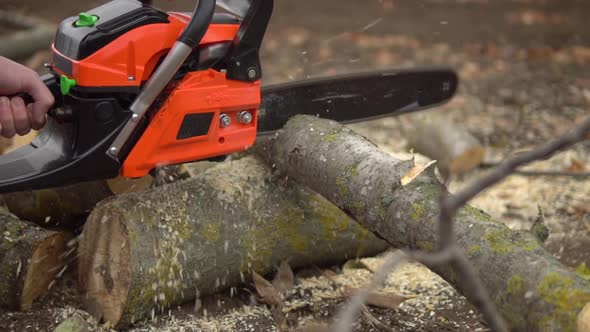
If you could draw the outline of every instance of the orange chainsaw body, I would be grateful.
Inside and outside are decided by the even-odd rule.
[[[243,150],[254,144],[256,138],[257,110],[260,103],[260,80],[249,82],[227,79],[225,72],[209,69],[189,72],[179,81],[173,83],[173,88],[160,106],[148,113],[149,123],[121,166],[120,175],[133,178],[142,177],[158,166],[182,163],[225,155]],[[138,87],[150,77],[159,61],[171,48],[190,20],[190,14],[170,12],[169,17],[170,24],[152,24],[136,28],[126,33],[86,58],[79,61],[68,59],[71,64],[71,72],[67,73],[57,68],[53,69],[58,73],[76,81],[76,86],[81,88],[106,87]],[[239,24],[211,24],[198,46],[233,41],[239,28]],[[240,111],[249,111],[253,120],[246,124],[240,123],[237,118]],[[221,128],[219,118],[222,113],[231,118],[231,125]],[[181,136],[183,124],[198,127],[188,135]],[[53,45],[52,49],[54,57],[66,58]]]
[[[257,109],[260,103],[260,85],[259,81],[250,83],[229,80],[220,71],[208,70],[189,73],[171,93],[159,110],[150,120],[150,124],[132,150],[122,166],[122,175],[128,177],[140,177],[159,165],[183,163],[194,160],[200,160],[241,151],[254,144],[257,132]],[[179,129],[187,116],[194,118],[194,127],[201,131],[201,135],[184,138],[178,138]],[[247,124],[239,123],[237,118],[240,111],[249,111],[254,120]],[[218,120],[222,113],[230,117],[232,124],[223,128]],[[197,128],[205,124],[206,128]]]

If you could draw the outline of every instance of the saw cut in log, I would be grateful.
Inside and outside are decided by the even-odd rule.
[[[459,124],[450,121],[438,113],[414,114],[412,124],[404,133],[407,140],[407,148],[437,161],[437,165],[441,173],[445,177],[451,175],[463,173],[473,169],[479,166],[483,160],[485,155],[485,150],[481,143],[465,128]]]
[[[115,195],[129,192],[145,190],[150,187],[152,179],[149,175],[140,179],[128,179],[120,177],[106,180],[83,182],[61,187],[52,188],[3,194],[2,197],[9,211],[21,219],[34,222],[45,227],[59,226],[69,228],[74,228],[84,221],[94,206],[102,200]]]
[[[72,233],[49,231],[29,222],[25,222],[18,219],[1,208],[0,210],[0,306],[10,310],[26,310],[30,309],[35,300],[47,293],[49,286],[62,270],[66,261],[68,251],[72,251],[67,244],[73,237]]]
[[[270,272],[284,260],[288,260],[291,267],[337,263],[353,258],[376,254],[387,250],[389,246],[364,229],[325,199],[290,182],[279,183],[271,179],[271,170],[253,156],[246,156],[238,160],[221,163],[189,179],[162,186],[148,191],[117,196],[101,202],[91,213],[84,228],[79,245],[79,278],[88,310],[117,327],[124,327],[136,321],[162,312],[171,306],[193,301],[197,298],[245,283],[253,271],[262,275]]]
[[[274,165],[278,176],[286,176],[318,193],[348,213],[364,227],[397,248],[421,249],[431,251],[438,247],[438,214],[441,195],[446,189],[436,177],[431,166],[416,174],[413,160],[402,161],[394,158],[379,149],[371,142],[338,123],[309,116],[295,116],[281,130],[267,142],[255,147],[255,151],[270,165]],[[584,279],[555,259],[542,245],[533,234],[525,231],[513,231],[484,212],[466,205],[455,216],[455,230],[458,248],[465,253],[494,301],[513,331],[572,331],[584,321],[581,310],[590,300],[590,281]],[[466,288],[464,282],[452,266],[428,266],[452,285],[469,300],[474,300],[474,291]],[[409,181],[406,174],[412,174]]]

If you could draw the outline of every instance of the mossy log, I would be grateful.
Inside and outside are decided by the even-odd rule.
[[[68,259],[67,252],[74,252],[66,245],[73,237],[71,233],[51,231],[41,228],[32,223],[19,220],[13,215],[0,208],[0,306],[9,310],[29,310],[36,299],[46,294],[50,285],[62,270]]]
[[[2,197],[9,211],[14,214],[20,219],[33,222],[45,227],[52,227],[56,226],[68,228],[75,228],[85,221],[85,219],[97,203],[111,196],[127,192],[144,190],[150,187],[152,180],[150,175],[140,179],[127,179],[120,177],[112,179],[83,182],[60,187],[26,191],[3,194]]]
[[[352,258],[376,254],[387,249],[388,245],[364,229],[327,200],[288,181],[283,183],[272,181],[270,168],[252,156],[246,156],[238,160],[221,163],[191,178],[139,193],[131,193],[110,198],[98,204],[87,219],[79,245],[79,280],[88,310],[121,329],[136,321],[160,313],[171,306],[186,303],[221,290],[238,286],[249,279],[251,269],[262,275],[272,271],[282,261],[287,259],[293,268],[306,265],[336,263]]]
[[[414,165],[412,160],[400,161],[381,151],[369,141],[338,123],[307,116],[298,116],[291,119],[286,126],[267,142],[255,148],[269,165],[274,165],[278,176],[285,176],[317,192],[348,213],[363,226],[396,247],[431,251],[437,248],[439,199],[446,188],[438,181],[431,166],[409,182],[401,180]],[[478,273],[497,306],[513,331],[573,331],[587,315],[580,314],[584,306],[590,302],[590,282],[558,262],[531,233],[511,230],[484,212],[470,206],[464,206],[455,217],[455,229],[458,247],[463,250]],[[469,299],[473,300],[473,295],[453,268],[446,266],[429,266]]]
[[[480,165],[484,158],[485,150],[481,144],[467,129],[460,125],[452,122],[442,116],[435,113],[414,115],[412,124],[404,133],[407,143],[407,148],[437,161],[437,166],[444,176],[466,172]]]

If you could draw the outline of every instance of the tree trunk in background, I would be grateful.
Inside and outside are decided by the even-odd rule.
[[[450,175],[462,173],[470,170],[480,165],[484,158],[485,150],[481,143],[466,130],[463,126],[451,122],[442,116],[435,113],[429,113],[425,114],[417,114],[413,118],[412,126],[403,132],[408,141],[407,148],[437,161],[437,165],[441,173],[446,177]]]
[[[29,57],[39,50],[45,50],[49,49],[54,38],[57,27],[56,25],[34,17],[20,15],[20,13],[0,10],[0,26],[10,27],[18,31],[9,35],[0,37],[0,56],[6,57],[15,60]]]
[[[282,261],[287,259],[293,268],[315,264],[338,263],[348,259],[381,253],[389,246],[367,231],[322,197],[291,182],[281,183],[271,180],[271,170],[253,156],[246,156],[236,161],[221,163],[189,179],[144,192],[121,195],[101,202],[88,218],[79,245],[79,280],[90,311],[119,327],[124,327],[135,321],[161,312],[171,306],[192,301],[199,297],[242,284],[250,277],[250,269],[262,274],[270,272]]]
[[[381,151],[367,140],[338,123],[307,116],[298,116],[291,119],[287,125],[267,142],[256,147],[258,153],[271,165],[275,165],[278,175],[285,176],[317,192],[351,215],[363,226],[396,247],[431,251],[438,247],[438,204],[444,187],[435,176],[431,167],[409,182],[401,180],[414,165],[412,161],[400,161]],[[501,312],[514,331],[545,330],[572,331],[583,319],[579,312],[590,302],[590,283],[557,261],[531,233],[513,231],[503,224],[493,220],[489,215],[467,205],[459,211],[455,218],[455,230],[458,247],[466,253]],[[471,300],[472,296],[454,269],[447,265],[429,267]]]
[[[66,253],[75,251],[66,244],[74,237],[70,233],[51,231],[41,228],[34,224],[22,221],[0,208],[0,306],[12,310],[28,310],[35,300],[47,292],[49,285],[53,282],[64,266],[67,257]]]

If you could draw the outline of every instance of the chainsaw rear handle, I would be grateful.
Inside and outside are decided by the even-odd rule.
[[[48,111],[47,114],[52,117],[59,122],[63,122],[71,120],[71,112],[68,110],[62,110],[58,108],[62,105],[62,97],[59,86],[56,79],[54,75],[50,74],[42,75],[41,79],[48,89],[53,96],[55,101]],[[29,104],[34,103],[33,97],[27,93],[18,93],[7,97],[9,98],[18,97],[22,98],[25,105]]]

